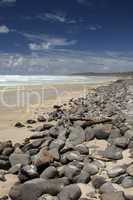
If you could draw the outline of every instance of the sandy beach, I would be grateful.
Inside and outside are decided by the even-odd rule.
[[[38,115],[42,115],[47,117],[48,112],[53,111],[53,105],[64,105],[66,109],[70,106],[68,103],[70,99],[75,99],[81,97],[85,97],[89,93],[94,93],[99,86],[106,86],[110,84],[110,82],[107,83],[101,84],[86,85],[80,84],[66,85],[62,84],[58,85],[50,85],[44,88],[43,86],[27,86],[19,88],[19,94],[30,94],[31,99],[30,104],[23,104],[23,106],[16,106],[10,108],[2,105],[0,107],[1,111],[0,122],[0,141],[4,141],[11,140],[13,144],[18,143],[23,144],[25,138],[29,138],[33,133],[28,126],[26,122],[27,119],[35,119],[36,121]],[[103,157],[99,156],[99,152],[104,151],[108,148],[109,141],[105,139],[96,138],[81,144],[84,145],[89,149],[90,155],[96,155],[96,161],[101,162],[100,166],[101,165],[105,164],[106,170],[103,166],[100,172],[100,169],[98,175],[104,177],[107,181],[111,181],[110,177],[108,177],[107,172],[109,170],[116,169],[121,166],[130,165],[132,164],[132,160],[131,155],[129,149],[124,149],[122,153],[123,158],[105,161]],[[18,175],[10,174],[5,174],[6,181],[4,182],[0,181],[0,198],[8,194],[12,186],[19,181]],[[96,191],[95,193],[94,187],[91,182],[89,184],[77,183],[81,191],[82,196],[80,197],[87,198],[92,192],[97,200],[101,199]],[[16,88],[12,88],[7,90],[5,95],[7,104],[14,103],[15,106],[16,101]],[[119,191],[123,191],[126,196],[133,195],[132,188],[124,188],[116,184],[112,184],[114,188]],[[112,131],[112,124],[105,124],[101,125],[110,135]],[[38,103],[38,96],[42,96],[44,89],[45,91],[45,100]],[[21,122],[26,126],[22,128],[18,128],[14,127],[16,122]],[[27,96],[24,95],[24,103],[27,103]],[[36,128],[36,124],[32,124],[32,128]],[[42,123],[37,122],[37,126],[42,125]],[[118,154],[114,154],[115,157]],[[100,128],[100,124],[98,127]]]
[[[98,86],[103,85],[110,84],[109,83],[105,83],[101,84],[71,84],[62,84],[48,85],[44,87],[43,85],[37,86],[21,86],[17,87],[0,89],[0,113],[1,111],[0,120],[0,141],[6,141],[10,139],[14,142],[21,142],[32,133],[26,128],[23,129],[23,130],[15,128],[14,126],[18,121],[24,123],[25,125],[26,120],[30,118],[32,119],[36,119],[36,117],[39,113],[43,113],[47,114],[47,112],[51,111],[53,107],[53,105],[60,105],[66,103],[72,98],[77,98],[85,96],[88,92],[88,91],[93,92]],[[4,99],[5,100],[5,104],[1,101]],[[41,102],[40,100],[41,97]]]

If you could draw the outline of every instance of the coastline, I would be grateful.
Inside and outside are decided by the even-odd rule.
[[[20,105],[8,107],[4,106],[3,105],[0,100],[0,113],[1,111],[0,120],[0,141],[5,141],[10,139],[14,142],[21,142],[27,137],[31,134],[31,131],[27,129],[28,128],[23,129],[23,133],[20,128],[19,130],[13,126],[19,121],[25,124],[26,120],[29,118],[35,119],[38,114],[46,113],[52,111],[54,105],[60,105],[66,103],[72,98],[77,98],[85,96],[89,91],[94,91],[97,87],[110,84],[113,81],[109,81],[109,82],[99,84],[54,84],[48,85],[44,87],[43,85],[31,86],[19,86],[19,95],[21,98],[21,94],[25,94],[23,99],[24,102],[20,102]],[[10,88],[9,90],[8,86],[5,95],[6,103],[11,105],[15,103],[16,105],[16,96],[17,88],[15,87]],[[34,93],[39,95],[39,97],[42,96],[42,91],[43,93],[45,89],[45,99],[41,100],[41,104],[38,104],[36,97],[36,94],[34,97]],[[31,95],[30,98],[30,105],[27,106],[27,96]],[[0,90],[0,96],[2,93],[2,87]],[[29,99],[28,102],[29,104]]]

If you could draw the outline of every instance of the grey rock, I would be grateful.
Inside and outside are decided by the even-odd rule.
[[[14,149],[13,147],[8,147],[4,148],[4,149],[2,153],[2,155],[8,156],[13,153]]]
[[[49,152],[52,156],[54,159],[55,160],[57,160],[57,162],[60,158],[59,150],[56,148],[51,148],[53,149],[49,150]]]
[[[20,128],[22,128],[26,126],[22,123],[20,122],[17,122],[15,125],[15,127]]]
[[[74,148],[77,152],[78,150],[80,154],[87,155],[89,154],[89,150],[84,144],[80,144],[78,145]]]
[[[110,142],[116,138],[121,137],[120,130],[121,129],[116,128],[114,129],[112,129],[109,136],[108,141]]]
[[[37,168],[39,169],[43,169],[53,161],[53,157],[50,152],[49,152],[44,148],[42,148],[39,152],[34,158],[33,160],[33,164],[36,165]]]
[[[113,168],[108,170],[108,176],[111,178],[113,178],[120,175],[125,173],[127,171],[125,169],[117,166]]]
[[[122,151],[121,149],[113,145],[109,146],[108,146],[103,153],[103,156],[110,159],[115,160],[119,160],[123,158]]]
[[[133,187],[133,177],[129,176],[128,176],[124,178],[122,182],[123,183],[121,183],[124,188],[129,188]]]
[[[107,193],[112,192],[116,192],[116,189],[114,188],[112,183],[111,182],[107,182],[103,184],[99,189],[100,193]]]
[[[102,185],[106,183],[106,179],[104,177],[97,175],[95,176],[93,176],[91,180],[92,181],[92,185],[97,189],[99,189]]]
[[[78,175],[79,175],[80,171],[76,166],[70,164],[68,165],[67,165],[63,168],[64,174],[69,180],[73,181],[73,178]]]
[[[8,173],[13,174],[18,174],[19,171],[21,167],[21,164],[17,164],[13,166],[8,170]]]
[[[10,164],[8,160],[1,160],[0,158],[0,169],[7,170],[10,168]]]
[[[95,132],[93,128],[88,127],[88,128],[85,129],[85,141],[90,141],[94,139],[95,137]]]
[[[63,148],[65,144],[65,142],[64,141],[60,139],[55,139],[57,140],[52,141],[50,145],[49,146],[50,151],[52,149],[58,149],[59,150]]]
[[[90,174],[87,172],[82,170],[80,174],[80,175],[77,176],[73,179],[75,183],[82,183],[86,184],[89,183],[90,179]]]
[[[26,122],[26,123],[31,124],[35,124],[36,122],[36,120],[32,119],[28,119]]]
[[[59,200],[78,200],[79,199],[81,195],[81,191],[79,187],[77,185],[73,184],[68,186],[67,186],[62,189],[62,190],[58,195]]]
[[[22,166],[19,171],[18,177],[21,182],[24,182],[31,179],[39,177],[39,174],[38,174],[36,166],[32,165],[25,165],[27,166]]]
[[[116,200],[125,200],[125,198],[123,192],[108,192],[110,193],[105,193],[101,195],[101,200],[113,200],[111,199]]]
[[[15,153],[11,154],[9,158],[11,165],[12,166],[19,164],[24,165],[28,165],[30,161],[29,155],[27,154],[22,153],[18,153],[14,152]]]
[[[83,169],[83,170],[87,172],[91,175],[93,175],[97,174],[99,170],[97,166],[92,163],[86,163]]]
[[[58,174],[57,169],[53,166],[51,166],[49,167],[43,171],[41,175],[40,176],[41,178],[46,179],[50,179],[55,178]]]
[[[119,137],[114,139],[114,144],[119,147],[123,149],[127,148],[129,143],[129,139],[128,138],[123,136],[124,137]]]
[[[10,198],[14,200],[36,200],[44,194],[49,194],[53,196],[56,196],[60,191],[61,193],[62,188],[69,183],[66,178],[62,179],[59,179],[47,180],[39,178],[38,178],[36,179],[35,179],[28,181],[23,184],[19,185],[18,184],[13,186],[10,191],[9,194]]]
[[[94,128],[95,133],[95,137],[98,139],[106,139],[104,140],[108,139],[108,138],[110,134],[110,133],[101,128]]]
[[[85,140],[85,134],[83,129],[79,127],[72,127],[70,130],[69,140],[73,145],[77,145],[83,143]]]
[[[37,121],[40,122],[46,122],[46,118],[42,115],[40,115],[37,117]]]

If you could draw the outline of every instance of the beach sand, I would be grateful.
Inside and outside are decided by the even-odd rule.
[[[40,113],[46,113],[52,110],[54,104],[58,105],[62,104],[67,103],[69,99],[82,97],[88,93],[88,91],[92,92],[99,86],[98,84],[92,85],[71,85],[67,84],[69,85],[56,85],[48,86],[44,89],[49,93],[47,93],[45,101],[38,105],[37,103],[34,95],[32,95],[31,102],[32,106],[30,108],[25,105],[23,107],[19,106],[10,107],[3,106],[2,102],[0,102],[0,113],[1,111],[0,120],[0,141],[3,141],[12,140],[13,143],[21,143],[23,142],[25,138],[29,137],[32,133],[28,128],[18,128],[14,127],[15,123],[19,121],[24,123],[26,126],[26,120],[31,118],[35,119],[39,112]],[[10,190],[10,189],[18,180],[16,175],[6,175],[7,182],[1,182],[0,180],[0,197],[7,195]],[[6,91],[5,95],[6,99],[6,103],[13,104],[11,103],[16,103],[16,88],[11,88]],[[36,92],[36,93],[41,95],[42,90],[42,86],[27,86],[25,87],[19,88],[21,92],[25,91],[31,94],[32,92]],[[97,145],[99,149],[101,146],[105,149],[106,143],[102,141],[101,140],[98,144],[96,140],[95,143],[90,145]],[[79,185],[84,195],[86,193],[89,186],[86,188],[84,184]],[[1,89],[1,93],[2,95],[2,91]],[[90,143],[88,143],[89,147]],[[54,90],[54,92],[51,91]]]
[[[41,86],[25,86],[17,88],[11,88],[4,91],[4,94],[2,88],[0,91],[0,114],[1,112],[0,119],[0,141],[4,141],[11,140],[15,143],[16,142],[22,142],[25,138],[30,136],[31,132],[26,128],[20,129],[14,127],[15,123],[19,121],[23,123],[25,123],[27,119],[31,118],[35,119],[39,112],[40,113],[46,113],[52,110],[54,104],[55,105],[60,105],[68,102],[68,100],[72,98],[76,98],[84,96],[88,91],[88,90],[93,91],[99,85],[87,85],[79,84],[71,85],[69,84],[65,85],[62,84],[58,85],[50,85],[45,87]],[[2,102],[2,98],[6,101],[4,102],[8,105],[4,105]],[[38,98],[38,97],[41,98],[41,103]],[[16,99],[18,98],[19,100]]]

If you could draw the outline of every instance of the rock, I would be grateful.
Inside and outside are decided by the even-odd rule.
[[[40,132],[51,129],[54,125],[50,124],[44,124],[35,128],[35,131]]]
[[[45,194],[38,199],[39,200],[57,200],[59,199],[55,196],[52,196],[48,194]]]
[[[5,174],[0,173],[0,181],[5,182],[6,181]]]
[[[73,184],[68,186],[67,186],[62,189],[62,190],[58,195],[59,200],[78,200],[79,199],[81,195],[81,191],[79,187],[77,185]]]
[[[81,154],[77,151],[71,151],[69,152],[68,152],[62,155],[61,162],[65,164],[71,161],[75,161],[73,160],[79,161],[83,161],[83,158]]]
[[[94,129],[93,129],[90,127],[89,127],[85,129],[85,141],[90,141],[94,139],[95,137],[95,133]]]
[[[49,167],[43,171],[41,175],[40,176],[41,178],[46,179],[50,179],[55,178],[58,174],[58,173],[56,168],[52,166]]]
[[[116,177],[112,178],[111,182],[112,180],[112,183],[121,184],[124,179],[127,175],[128,174],[124,174],[120,175]]]
[[[113,145],[109,146],[108,146],[103,153],[103,156],[109,159],[115,160],[119,160],[123,158],[122,151],[120,148],[116,147]]]
[[[15,127],[20,128],[25,127],[25,125],[23,123],[19,122],[18,121],[15,125]]]
[[[93,176],[91,180],[92,181],[92,185],[97,189],[99,189],[102,185],[106,183],[106,179],[104,177],[97,175],[95,176]]]
[[[86,163],[83,169],[83,170],[87,172],[91,175],[93,175],[97,174],[99,170],[97,166],[92,163]]]
[[[40,151],[35,157],[33,161],[33,164],[35,164],[37,168],[40,168],[38,169],[43,168],[44,171],[44,167],[45,167],[50,164],[50,162],[54,161],[53,160],[53,156],[46,150],[45,151],[45,147],[43,150],[43,147]]]
[[[1,160],[0,158],[0,169],[7,170],[10,168],[10,162],[7,160]]]
[[[108,170],[108,174],[109,178],[113,178],[121,175],[125,173],[127,171],[123,168],[119,167],[115,166],[117,167],[113,167],[113,168]]]
[[[127,169],[127,173],[131,176],[133,176],[133,164],[131,164]]]
[[[31,148],[34,149],[39,148],[43,142],[43,139],[38,139],[36,140],[31,143]]]
[[[17,164],[13,166],[8,170],[9,175],[10,174],[18,174],[19,171],[21,167],[21,164]]]
[[[105,140],[109,137],[110,133],[101,128],[94,128],[95,136],[97,139],[105,139]]]
[[[30,159],[28,154],[24,153],[18,153],[14,152],[14,153],[10,155],[9,159],[12,167],[13,166],[14,166],[18,164],[24,165],[28,165],[30,163]]]
[[[46,118],[42,115],[40,115],[37,117],[37,121],[40,122],[46,122]]]
[[[32,165],[25,165],[27,166],[22,166],[19,171],[18,177],[21,182],[25,182],[25,181],[39,177],[39,174],[38,174],[36,166]]]
[[[2,153],[2,155],[9,156],[11,155],[9,154],[12,154],[14,150],[14,148],[12,147],[8,147],[4,148],[4,149]]]
[[[114,188],[112,183],[111,182],[107,182],[103,184],[99,189],[100,193],[107,193],[112,192],[116,192],[116,189]]]
[[[22,184],[18,183],[16,183],[16,184],[12,186],[9,192],[9,197],[13,200],[22,200],[22,194],[21,190],[22,188]]]
[[[133,187],[133,177],[131,176],[126,176],[122,181],[122,183],[121,183],[124,188],[129,188]]]
[[[130,140],[132,140],[133,138],[133,130],[129,130],[123,135]]]
[[[127,148],[129,143],[129,139],[128,138],[123,136],[124,137],[119,137],[114,139],[114,144],[118,147],[123,148],[121,149],[126,149]]]
[[[85,183],[85,184],[89,183],[90,179],[90,174],[87,172],[82,170],[80,174],[81,175],[76,176],[73,180],[75,180],[72,182],[79,183]]]
[[[18,184],[13,186],[10,191],[9,194],[10,198],[14,200],[36,200],[44,194],[49,194],[55,196],[60,192],[61,192],[62,188],[68,183],[67,179],[62,179],[46,180],[40,178],[36,178],[38,179],[35,179],[28,181],[23,184],[19,185]]]
[[[70,164],[66,166],[63,168],[63,169],[65,177],[66,177],[71,181],[73,181],[73,178],[78,175],[79,175],[80,171],[76,166]]]
[[[6,195],[2,197],[1,196],[0,200],[9,200],[8,196]]]
[[[72,127],[70,130],[69,140],[73,145],[77,145],[83,143],[85,140],[85,134],[83,129],[79,127]]]
[[[33,119],[29,119],[25,122],[28,124],[35,124],[36,122],[37,121]]]
[[[52,148],[54,149],[49,150],[49,152],[53,158],[54,160],[58,161],[60,159],[60,155],[58,149],[56,148]]]
[[[110,142],[116,138],[121,137],[120,130],[121,129],[116,128],[114,129],[112,129],[109,136],[108,141]]]
[[[74,149],[80,153],[80,154],[87,155],[89,154],[89,150],[84,144],[80,144],[78,145],[74,148]]]
[[[111,199],[116,200],[125,200],[123,192],[108,192],[110,193],[105,193],[101,195],[101,200],[113,200]]]
[[[53,141],[52,141],[50,145],[49,146],[50,151],[52,149],[58,149],[59,150],[63,148],[65,144],[65,142],[63,140],[57,139]]]

